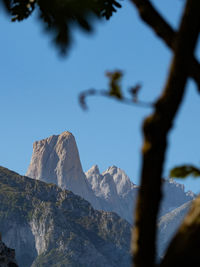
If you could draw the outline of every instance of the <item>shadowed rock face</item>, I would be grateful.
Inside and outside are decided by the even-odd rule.
[[[196,196],[195,194],[190,191],[186,192],[183,184],[180,184],[173,180],[174,179],[170,179],[168,180],[163,180],[163,199],[160,211],[160,215],[163,215],[173,210],[187,202],[193,200]]]
[[[13,249],[8,248],[2,241],[0,237],[0,266],[3,267],[18,267],[18,266],[15,259],[15,250]]]
[[[168,213],[164,215],[159,219],[158,226],[158,240],[157,238],[158,246],[158,253],[159,257],[163,257],[166,249],[168,246],[170,242],[170,241],[178,229],[182,222],[184,218],[188,212],[192,203],[192,201],[189,201],[184,204]]]
[[[74,267],[78,266],[97,267],[115,267],[122,266],[126,267],[130,266],[130,255],[129,251],[131,231],[131,227],[129,223],[118,216],[114,213],[94,210],[89,202],[67,190],[63,190],[57,186],[19,175],[4,168],[0,167],[0,232],[2,232],[2,237],[6,244],[15,249],[17,261],[20,267],[48,267],[67,266]]]

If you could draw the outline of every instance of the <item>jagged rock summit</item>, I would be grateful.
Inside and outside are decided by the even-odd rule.
[[[49,183],[53,183],[64,189],[67,189],[78,195],[83,197],[95,206],[95,208],[100,208],[96,198],[89,185],[82,168],[80,160],[79,154],[74,136],[70,132],[66,131],[59,135],[53,135],[45,139],[38,141],[34,142],[33,147],[33,152],[31,161],[27,171],[26,176]]]
[[[93,191],[101,204],[101,209],[108,211],[113,211],[132,224],[133,220],[133,211],[138,190],[138,186],[132,183],[129,178],[124,171],[119,168],[115,166],[110,166],[107,170],[100,174],[98,166],[94,165],[92,168],[85,173],[89,183]]]

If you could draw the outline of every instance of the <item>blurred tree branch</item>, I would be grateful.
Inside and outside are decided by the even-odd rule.
[[[178,32],[173,40],[172,46],[174,51],[174,55],[171,64],[169,76],[166,84],[160,97],[155,105],[155,110],[152,115],[146,118],[143,125],[143,130],[144,138],[142,154],[142,163],[141,184],[137,204],[135,219],[135,225],[133,231],[133,235],[132,246],[134,258],[133,259],[135,267],[155,266],[156,244],[155,245],[156,235],[156,229],[157,217],[161,196],[161,180],[167,145],[167,136],[173,125],[173,121],[182,101],[188,76],[190,63],[192,59],[199,33],[200,25],[200,0],[188,0],[186,5]],[[144,1],[134,0],[138,5],[136,6],[141,9],[139,2],[144,2]],[[147,4],[149,1],[145,1]]]
[[[86,101],[87,97],[90,96],[99,96],[110,97],[115,99],[124,104],[140,106],[140,107],[144,107],[153,108],[154,104],[154,103],[145,102],[140,100],[139,101],[138,94],[141,88],[141,84],[137,84],[131,87],[129,90],[130,97],[125,97],[122,90],[121,81],[123,74],[123,72],[119,70],[115,70],[117,71],[107,71],[106,74],[109,80],[108,90],[101,90],[91,89],[83,91],[79,96],[79,102],[82,108],[85,110],[88,108]]]
[[[158,12],[149,0],[130,0],[136,7],[142,20],[149,26],[151,27],[158,36],[160,38],[167,44],[167,46],[173,50],[175,49],[175,43],[174,41],[176,37],[177,32],[174,31],[174,30],[165,20]],[[190,67],[188,68],[189,74],[195,81],[197,85],[198,90],[200,93],[200,65],[198,61],[193,57],[190,61]]]

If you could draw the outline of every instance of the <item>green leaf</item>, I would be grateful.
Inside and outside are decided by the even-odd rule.
[[[183,166],[178,166],[174,168],[170,171],[170,177],[179,178],[185,178],[189,176],[198,177],[200,176],[200,169],[192,165],[181,165]]]

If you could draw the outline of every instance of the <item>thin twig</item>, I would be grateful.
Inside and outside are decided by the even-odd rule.
[[[140,100],[134,101],[133,99],[124,97],[120,98],[118,98],[114,96],[110,95],[108,91],[104,90],[88,89],[90,90],[86,90],[80,93],[79,98],[79,102],[81,106],[84,110],[87,110],[88,108],[86,101],[86,98],[90,96],[101,96],[109,98],[112,98],[116,100],[121,103],[129,105],[132,105],[145,108],[152,108],[154,107],[154,103],[147,102],[141,101]]]

